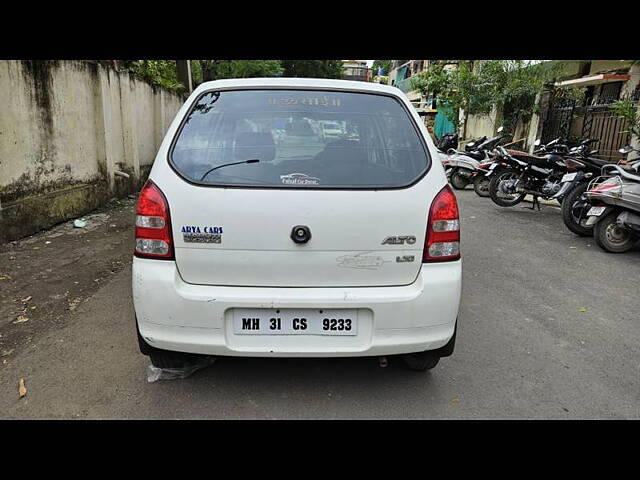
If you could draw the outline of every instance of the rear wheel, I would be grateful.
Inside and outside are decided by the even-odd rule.
[[[500,190],[501,183],[511,180],[514,180],[518,178],[518,173],[508,170],[494,176],[490,181],[489,190],[489,194],[493,202],[502,207],[510,207],[516,205],[522,201],[526,194],[524,193],[520,194],[516,193],[506,193]]]
[[[623,253],[631,249],[638,239],[638,237],[628,230],[617,225],[617,217],[620,212],[616,210],[608,214],[597,223],[594,229],[594,238],[597,244],[606,251],[613,253]]]
[[[594,226],[585,226],[588,219],[587,213],[591,205],[586,198],[585,193],[588,188],[588,183],[585,182],[578,185],[565,196],[562,205],[562,215],[565,226],[574,233],[581,236],[593,236]]]
[[[413,353],[403,355],[403,359],[407,367],[412,370],[417,371],[424,371],[429,370],[433,368],[439,363],[440,357],[436,355],[431,351],[427,351],[423,352]]]
[[[477,195],[481,197],[490,197],[489,191],[490,177],[485,177],[484,175],[480,175],[475,178],[473,186],[474,186],[474,190]]]
[[[461,175],[459,168],[455,168],[451,173],[450,178],[450,182],[453,188],[460,190],[464,189],[469,183],[468,179]]]

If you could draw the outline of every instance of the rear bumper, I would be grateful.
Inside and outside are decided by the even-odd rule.
[[[429,264],[423,265],[416,281],[412,285],[394,287],[294,288],[211,286],[187,284],[181,278],[174,262],[134,258],[132,278],[134,305],[141,335],[149,345],[162,349],[194,353],[228,356],[323,357],[370,356],[409,353],[440,348],[448,342],[454,332],[461,292],[461,261]],[[358,335],[353,336],[273,335],[234,335],[232,327],[232,308],[357,308],[359,321]]]

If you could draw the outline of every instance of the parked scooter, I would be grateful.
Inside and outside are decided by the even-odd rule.
[[[458,145],[458,133],[447,133],[440,138],[436,146],[441,161],[447,160],[448,155],[448,151],[452,149],[456,149]]]
[[[489,170],[480,166],[482,164],[489,165],[493,160],[490,153],[495,147],[504,137],[502,135],[488,139],[485,137],[469,143],[465,147],[465,151],[450,151],[449,157],[443,164],[450,183],[456,189],[463,189],[477,178],[476,172],[480,171],[485,173]],[[500,127],[497,131],[500,133],[505,127]]]
[[[622,253],[630,250],[640,238],[640,160],[636,159],[629,169],[624,169],[620,165],[610,164],[601,168],[603,176],[596,178],[590,183],[586,196],[592,206],[587,213],[588,218],[587,225],[594,227],[594,239],[599,246],[606,251],[613,253]],[[627,154],[633,151],[640,152],[640,150],[626,147],[619,152]]]

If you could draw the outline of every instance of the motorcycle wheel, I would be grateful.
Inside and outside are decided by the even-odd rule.
[[[454,189],[461,190],[465,188],[468,185],[469,181],[459,173],[459,169],[457,168],[451,172],[450,178],[450,182]]]
[[[476,177],[473,183],[474,190],[477,195],[481,197],[490,197],[489,191],[490,177],[486,177],[483,175]]]
[[[593,236],[594,227],[584,225],[588,219],[586,213],[590,207],[590,204],[584,196],[589,184],[585,182],[578,185],[565,196],[563,201],[561,210],[564,223],[567,228],[574,233],[580,236]]]
[[[594,230],[594,241],[603,249],[611,253],[623,253],[631,249],[638,239],[635,235],[628,230],[617,226],[617,217],[620,212],[616,210],[607,215],[596,223]]]
[[[508,170],[493,176],[489,185],[489,193],[493,202],[498,205],[504,207],[508,207],[515,206],[523,200],[526,194],[505,194],[499,191],[499,186],[502,181],[517,177],[517,174],[512,171]]]

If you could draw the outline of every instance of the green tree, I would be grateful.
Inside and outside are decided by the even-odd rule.
[[[458,62],[457,69],[446,68],[447,61],[432,64],[424,71],[413,77],[411,86],[426,96],[430,94],[437,96],[439,100],[453,109],[449,120],[456,123],[458,109],[463,109],[469,114],[487,115],[495,108],[502,109],[505,125],[514,127],[519,121],[528,119],[535,110],[535,97],[546,85],[558,76],[562,65],[555,63],[532,63],[521,60],[494,60],[478,62],[464,60]]]
[[[116,68],[120,69],[122,68],[130,71],[140,78],[145,80],[153,85],[159,86],[176,91],[181,91],[186,88],[177,80],[176,60],[136,60],[132,61],[117,61]]]
[[[284,70],[283,77],[325,78],[341,79],[343,75],[343,65],[341,60],[283,60],[282,63]]]
[[[388,76],[389,72],[390,72],[392,60],[374,60],[372,67],[373,75],[378,75],[379,68],[382,67],[383,71],[382,76]]]
[[[273,77],[282,75],[283,69],[281,62],[278,60],[196,60],[191,63],[197,63],[197,70],[198,76],[195,80],[199,83],[206,81],[229,78]]]
[[[629,100],[620,100],[615,102],[612,108],[613,112],[627,121],[627,128],[625,133],[628,133],[640,140],[640,116],[638,113],[638,105]]]

